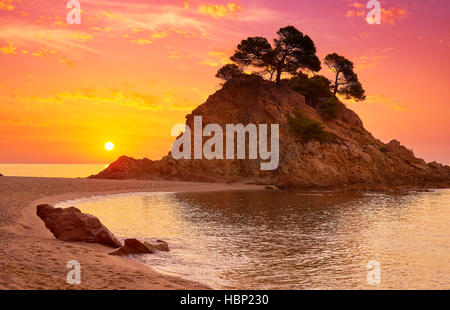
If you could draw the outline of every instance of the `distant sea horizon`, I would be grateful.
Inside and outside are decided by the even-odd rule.
[[[110,164],[19,164],[13,163],[15,164],[0,164],[0,174],[7,176],[34,177],[49,177],[72,178],[84,178],[94,174],[97,174],[106,168]]]

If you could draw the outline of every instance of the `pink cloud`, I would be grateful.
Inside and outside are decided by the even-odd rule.
[[[203,4],[198,7],[198,12],[201,14],[205,15],[209,15],[215,18],[227,17],[236,16],[238,12],[242,11],[242,7],[241,5],[236,3],[218,4],[212,4],[206,3],[208,4]]]
[[[390,7],[392,8],[387,9],[384,7],[385,3],[382,3],[381,8],[381,23],[388,23],[392,25],[397,21],[403,19],[407,13],[406,8]],[[361,17],[365,19],[369,11],[364,3],[360,2],[347,1],[350,8],[346,13],[346,17]]]
[[[0,10],[12,11],[14,9],[13,0],[0,0]]]
[[[396,21],[401,19],[405,17],[406,15],[406,9],[394,8],[387,9],[381,8],[381,13],[382,19],[381,17],[382,22],[387,22],[391,24],[394,24]]]

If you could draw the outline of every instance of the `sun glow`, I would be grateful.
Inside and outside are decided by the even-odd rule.
[[[114,144],[111,142],[107,142],[104,147],[106,147],[104,148],[108,151],[110,151],[114,149]]]

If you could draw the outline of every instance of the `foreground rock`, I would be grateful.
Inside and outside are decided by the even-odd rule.
[[[218,182],[241,182],[265,184],[274,184],[281,188],[294,188],[313,189],[311,188],[382,190],[394,188],[441,188],[450,187],[450,167],[435,163],[427,163],[422,159],[415,157],[413,152],[395,140],[386,144],[375,138],[364,127],[359,116],[341,103],[337,105],[335,118],[330,119],[325,117],[316,109],[306,104],[304,96],[285,85],[278,85],[255,76],[245,76],[227,81],[222,89],[209,97],[207,101],[186,116],[186,124],[193,128],[194,116],[203,116],[203,127],[209,124],[218,124],[223,128],[228,124],[279,124],[280,131],[279,162],[278,169],[271,171],[260,171],[260,160],[174,160],[170,154],[158,161],[146,159],[137,160],[129,157],[122,156],[103,171],[92,178],[121,179],[163,179],[189,181]],[[321,142],[314,140],[306,140],[291,131],[287,115],[292,115],[296,109],[309,118],[321,123],[326,131],[334,137],[331,142]],[[203,144],[208,139],[203,138]]]
[[[169,251],[168,244],[161,240],[157,240],[155,244],[152,244],[146,241],[142,242],[136,239],[126,239],[123,246],[119,249],[113,252],[109,253],[109,255],[119,255],[140,254],[153,253],[157,250],[164,251]]]
[[[3,176],[0,172],[0,177],[2,177]]]
[[[169,251],[169,247],[167,242],[160,240],[156,240],[156,243],[152,243],[151,245],[156,249],[160,251],[164,251],[168,252]]]
[[[119,239],[112,234],[100,221],[96,216],[83,213],[78,209],[74,207],[64,208],[55,208],[52,206],[46,204],[42,205],[37,205],[36,215],[44,221],[45,225],[53,234],[58,240],[79,242],[98,243],[109,247],[116,248],[121,247],[122,245]]]

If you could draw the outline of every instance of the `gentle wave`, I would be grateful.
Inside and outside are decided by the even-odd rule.
[[[432,192],[419,192],[402,195],[373,195],[337,193],[318,196],[301,193],[277,191],[241,191],[202,193],[133,193],[91,197],[65,202],[59,206],[75,205],[84,212],[98,216],[105,225],[121,238],[139,238],[145,240],[163,239],[169,243],[171,251],[132,257],[161,271],[201,282],[220,289],[371,289],[375,288],[396,289],[448,289],[450,285],[450,273],[446,262],[450,261],[450,246],[448,242],[450,235],[450,190],[441,190]],[[381,284],[375,287],[367,283],[367,263],[373,259],[381,263]]]

